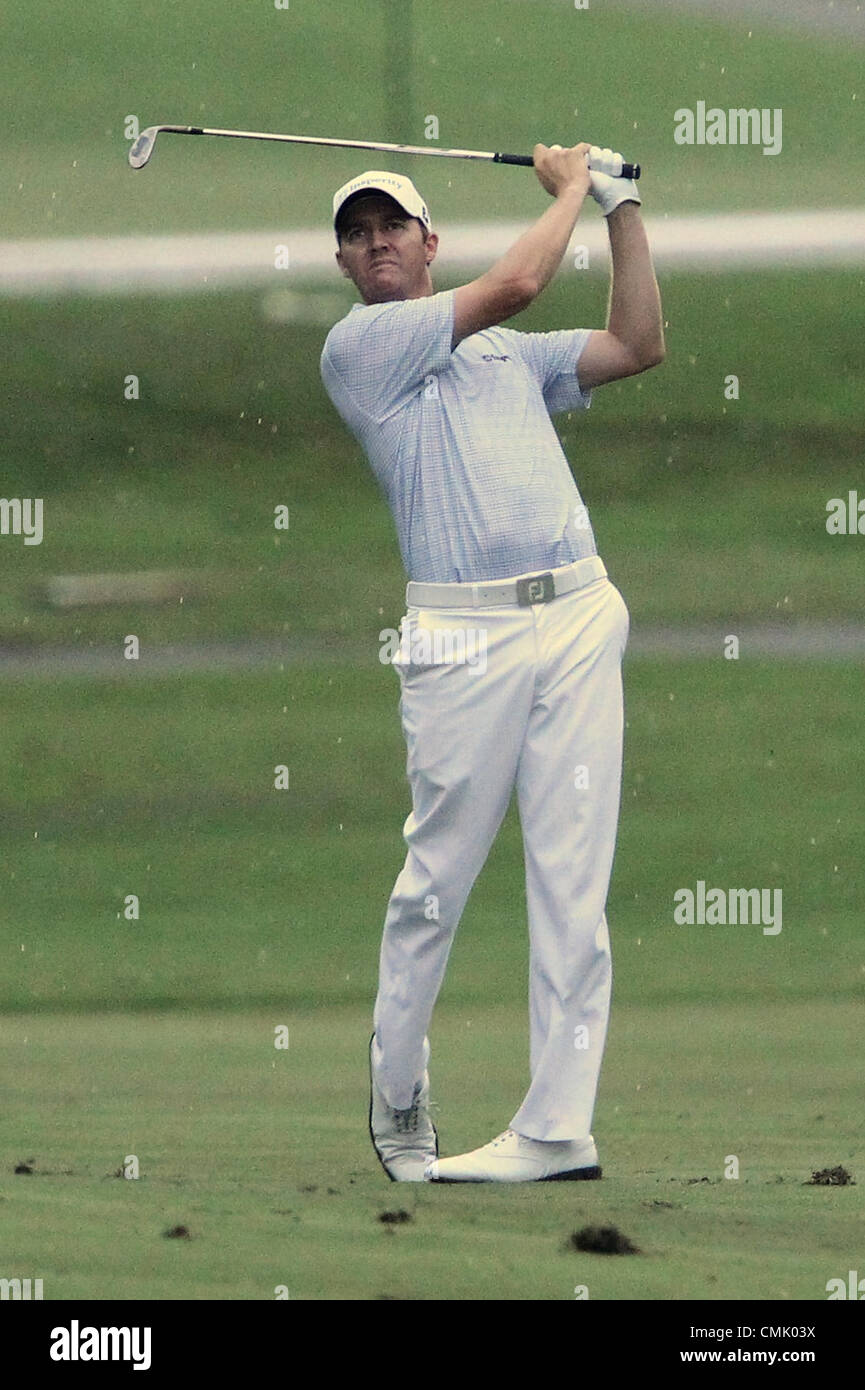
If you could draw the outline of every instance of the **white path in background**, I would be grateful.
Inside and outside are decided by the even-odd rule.
[[[9,241],[0,243],[0,295],[108,294],[206,290],[257,285],[286,290],[300,279],[327,277],[340,284],[334,260],[335,243],[330,232],[320,228],[239,233]],[[803,268],[865,264],[865,209],[652,217],[645,219],[656,265],[663,270],[729,269],[761,266]],[[531,223],[523,221],[440,225],[439,267],[443,275],[476,271],[493,263]],[[592,220],[577,228],[570,247],[587,246],[590,269],[607,272],[608,256],[606,230],[601,220]],[[288,246],[290,269],[274,269],[276,247]]]
[[[729,25],[732,19],[751,21],[762,28],[764,23],[812,34],[817,37],[840,38],[857,43],[865,43],[865,4],[860,0],[602,0],[609,8],[653,10],[664,9],[721,21]]]

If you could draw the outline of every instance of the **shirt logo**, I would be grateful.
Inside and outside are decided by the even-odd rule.
[[[500,361],[504,362],[512,360],[509,355],[483,354],[481,359],[488,362],[491,361]]]

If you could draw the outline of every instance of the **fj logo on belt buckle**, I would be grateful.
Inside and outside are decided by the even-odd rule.
[[[553,574],[548,573],[521,579],[517,581],[517,600],[520,605],[527,606],[537,603],[549,602],[556,597]]]

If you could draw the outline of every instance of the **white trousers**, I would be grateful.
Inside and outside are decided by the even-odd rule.
[[[430,1056],[427,1031],[461,913],[502,822],[515,785],[524,847],[530,950],[529,1010],[531,1085],[509,1127],[538,1140],[576,1140],[589,1135],[608,1023],[611,982],[610,944],[605,911],[620,805],[623,723],[621,663],[629,628],[629,612],[617,588],[605,577],[544,604],[407,610],[402,622],[403,642],[394,663],[401,681],[400,708],[413,806],[403,828],[408,852],[389,901],[382,940],[373,1057],[378,1083],[390,1105],[407,1109]]]

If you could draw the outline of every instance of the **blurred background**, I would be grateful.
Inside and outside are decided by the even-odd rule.
[[[44,499],[42,544],[0,535],[0,915],[4,1054],[14,1080],[3,1142],[4,1174],[33,1151],[47,1183],[15,1208],[20,1264],[53,1271],[55,1297],[268,1297],[270,1236],[255,1226],[276,1153],[288,1146],[292,1182],[355,1165],[359,1186],[345,1209],[297,1197],[319,1226],[293,1276],[296,1297],[365,1297],[379,1247],[343,1259],[338,1241],[380,1179],[364,1136],[365,1055],[384,909],[404,852],[400,834],[409,806],[394,675],[378,661],[379,631],[398,626],[406,583],[387,506],[319,382],[318,359],[327,331],[355,300],[333,263],[332,191],[364,167],[395,167],[419,184],[442,240],[434,280],[440,290],[481,272],[548,204],[531,170],[165,134],[142,172],[126,163],[137,127],[173,123],[427,144],[530,153],[535,142],[608,144],[637,162],[665,312],[668,357],[662,369],[597,391],[590,413],[556,419],[604,559],[632,612],[623,816],[610,902],[617,993],[598,1119],[628,1178],[635,1222],[646,1195],[634,1173],[704,1170],[748,1139],[761,1182],[747,1251],[714,1249],[695,1206],[667,1238],[672,1263],[650,1275],[605,1271],[593,1297],[779,1297],[816,1297],[840,1260],[850,1215],[833,1207],[812,1227],[790,1202],[820,1154],[862,1158],[853,1021],[865,984],[861,928],[863,536],[827,533],[827,503],[864,489],[862,14],[857,6],[524,0],[256,4],[81,1],[73,9],[11,0],[4,11],[0,91],[0,293],[4,323],[2,497]],[[514,806],[466,910],[437,1018],[446,1141],[451,1151],[483,1142],[507,1122],[527,1082],[525,889]],[[241,1156],[248,1178],[218,1259],[203,1253],[183,1282],[155,1256],[135,1273],[113,1268],[104,1230],[104,1165],[121,1161],[143,1125],[150,1147],[154,1222],[192,1164],[203,1179],[202,1223]],[[405,1245],[398,1297],[568,1297],[551,1278],[527,1194],[508,1232],[524,1253],[520,1267],[459,1264],[461,1242],[421,1263]],[[566,256],[557,278],[515,328],[603,327],[609,285],[603,219],[592,204],[573,235],[590,249],[587,269]],[[674,926],[673,892],[697,883],[784,890],[784,931]],[[783,148],[676,145],[674,111],[698,104],[783,110]],[[274,1025],[292,1023],[292,1066],[272,1073]],[[714,1250],[712,1267],[694,1268],[695,1244]],[[740,659],[723,658],[727,635],[740,637]],[[473,1219],[494,1221],[475,1192]]]

